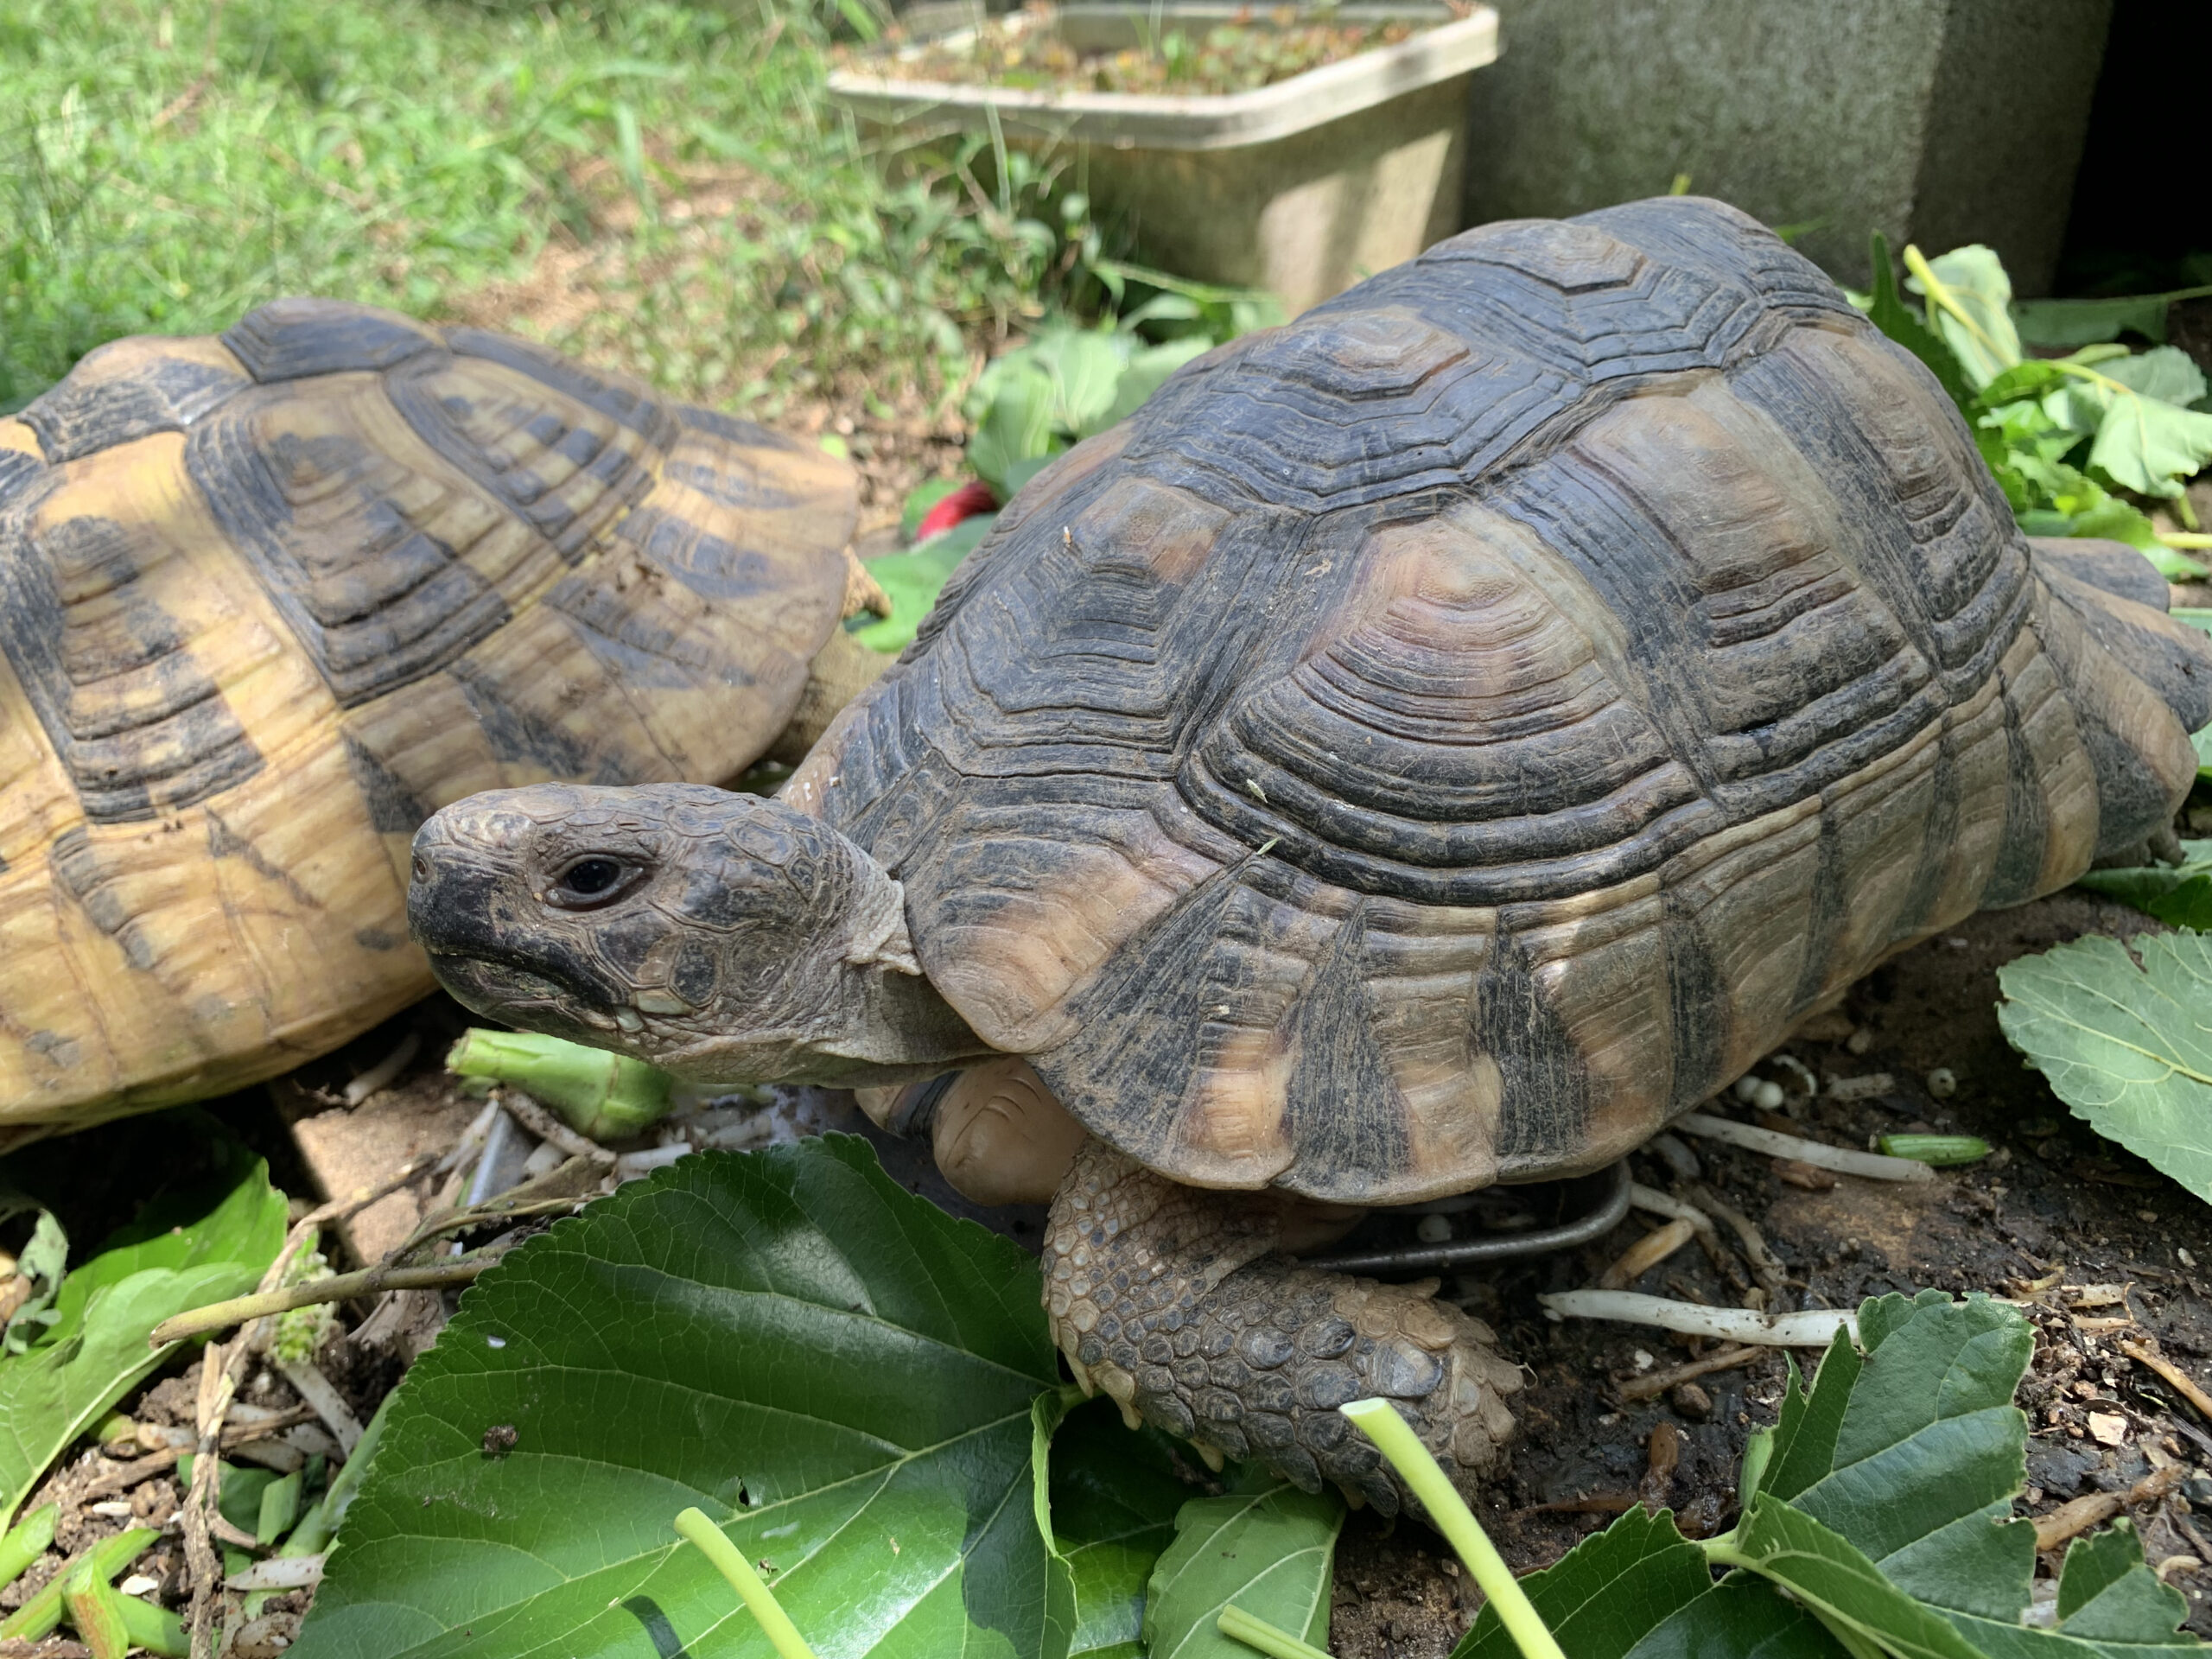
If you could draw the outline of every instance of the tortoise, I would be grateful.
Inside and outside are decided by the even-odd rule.
[[[774,744],[795,752],[867,678],[871,658],[838,624],[874,588],[849,553],[857,488],[847,465],[760,428],[669,401],[626,376],[587,371],[526,341],[471,327],[436,328],[365,306],[295,298],[262,306],[219,337],[124,339],[100,347],[0,430],[0,1126],[69,1125],[235,1089],[329,1050],[435,988],[404,918],[408,838],[431,809],[484,788],[565,777],[609,784],[733,779]]]
[[[445,808],[416,836],[410,918],[446,986],[486,1014],[629,1052],[709,1084],[791,1078],[868,1087],[879,1113],[938,1093],[934,1143],[953,1183],[998,1198],[1052,1198],[1043,1262],[1049,1319],[1076,1379],[1212,1455],[1255,1456],[1310,1490],[1328,1479],[1394,1513],[1405,1495],[1332,1408],[1364,1394],[1391,1397],[1466,1491],[1498,1468],[1517,1381],[1487,1328],[1422,1284],[1376,1284],[1292,1260],[1348,1212],[1602,1168],[1736,1077],[1878,963],[1980,907],[2025,902],[2166,827],[2196,769],[2188,733],[2212,714],[2212,645],[2164,613],[2165,588],[2139,553],[2116,544],[2026,540],[1937,381],[1775,235],[1723,204],[1680,198],[1469,231],[1301,315],[1196,359],[1129,419],[1063,454],[1012,502],[889,675],[849,707],[772,801],[686,787],[502,791]],[[949,1091],[914,1085],[969,1066]]]

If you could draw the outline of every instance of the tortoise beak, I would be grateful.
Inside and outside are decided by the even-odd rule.
[[[414,837],[408,904],[410,933],[429,955],[433,970],[447,989],[475,1011],[505,1021],[550,1030],[554,1014],[567,1035],[578,1013],[620,1007],[628,993],[595,959],[588,929],[567,925],[537,902],[529,883],[527,854],[539,823],[530,815],[503,805],[494,791],[445,807],[425,822]]]

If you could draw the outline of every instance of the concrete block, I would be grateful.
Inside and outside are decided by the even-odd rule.
[[[1501,0],[1501,57],[1474,82],[1466,170],[1468,221],[1568,215],[1665,191],[1683,173],[1696,193],[1727,200],[1772,226],[1807,225],[1795,244],[1841,282],[1866,284],[1869,232],[1919,243],[1930,255],[1974,240],[1996,248],[2023,296],[2046,292],[2058,257],[2111,14],[2113,0]]]

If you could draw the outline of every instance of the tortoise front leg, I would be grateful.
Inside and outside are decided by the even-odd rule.
[[[1046,1301],[1057,1340],[1084,1387],[1112,1395],[1133,1424],[1141,1419],[1212,1452],[1258,1459],[1310,1492],[1331,1480],[1394,1515],[1410,1499],[1373,1446],[1335,1408],[1369,1395],[1393,1398],[1457,1486],[1470,1496],[1501,1467],[1514,1422],[1504,1401],[1522,1385],[1517,1370],[1497,1354],[1492,1332],[1456,1307],[1433,1299],[1435,1282],[1401,1287],[1296,1266],[1274,1253],[1285,1230],[1280,1197],[1205,1191],[1176,1185],[1094,1139],[1084,1145],[1053,1202],[1044,1250]]]

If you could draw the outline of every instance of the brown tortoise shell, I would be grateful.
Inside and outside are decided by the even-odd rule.
[[[98,350],[15,420],[0,420],[0,1123],[77,1122],[234,1088],[331,1048],[433,988],[404,920],[410,837],[429,810],[474,791],[556,778],[607,783],[731,778],[778,737],[844,607],[856,490],[849,467],[758,427],[666,401],[626,377],[588,372],[529,343],[472,328],[438,329],[366,307],[298,300],[264,306],[219,338],[124,340]]]
[[[2063,683],[2055,652],[2087,665],[2116,613],[2054,604],[1961,418],[1923,368],[1879,335],[1815,267],[1732,208],[1681,199],[1467,232],[1277,329],[1240,340],[1189,365],[1128,423],[1072,450],[1015,500],[892,675],[841,718],[784,797],[853,836],[904,882],[918,955],[937,988],[991,1045],[1025,1055],[1091,1130],[1157,1169],[1203,1186],[1278,1185],[1334,1200],[1399,1201],[1603,1165],[1726,1083],[1882,957],[1975,910],[2046,893],[2168,814],[2195,766],[2181,719],[2115,660]],[[2202,691],[2211,659],[2196,632],[2132,604],[2138,646]]]

